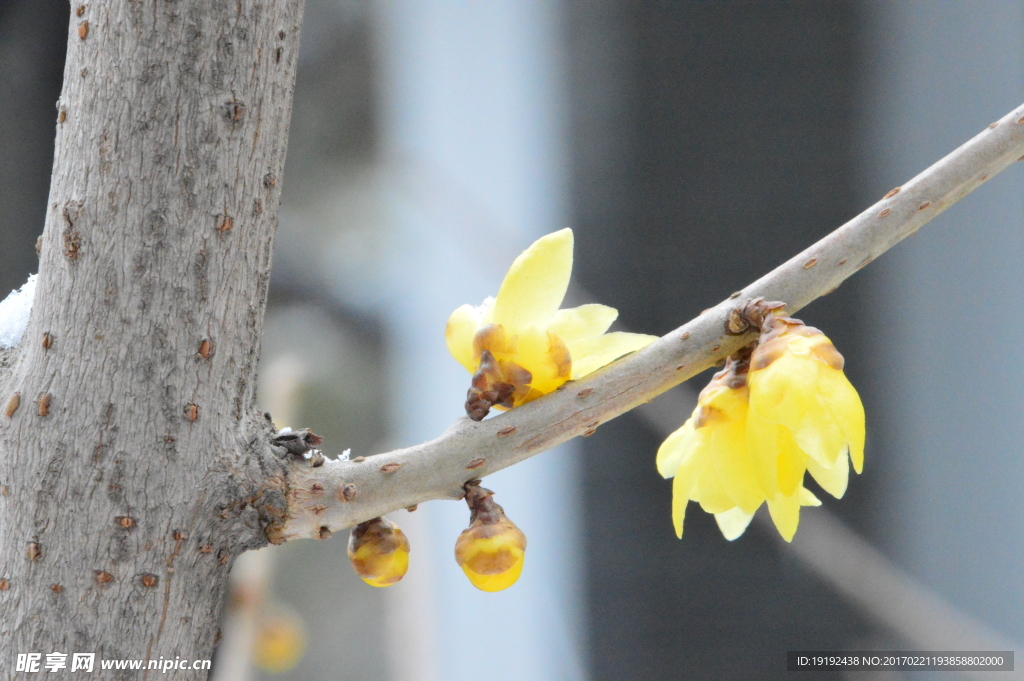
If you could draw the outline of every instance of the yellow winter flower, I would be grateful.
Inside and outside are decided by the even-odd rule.
[[[256,638],[252,650],[255,664],[268,673],[276,674],[290,671],[301,659],[306,649],[306,639],[305,628],[301,619],[296,615],[280,607],[272,607],[266,612],[260,612],[257,617],[256,630]]]
[[[767,493],[787,494],[793,487],[793,474],[801,465],[808,470],[822,488],[839,499],[846,492],[850,461],[858,474],[862,471],[865,439],[865,414],[859,396],[843,372],[844,360],[827,337],[818,330],[788,317],[769,314],[764,319],[760,341],[751,358],[749,376],[750,406],[747,424],[748,438],[754,452],[759,478]],[[773,518],[784,535],[795,533],[799,508],[790,503],[774,505],[768,501]]]
[[[838,499],[846,492],[850,459],[858,473],[863,468],[864,412],[857,393],[842,372],[843,360],[829,340],[819,331],[787,317],[777,317],[769,311],[759,318],[763,331],[756,349],[735,354],[701,393],[693,416],[664,442],[658,453],[658,470],[665,478],[676,476],[673,485],[673,519],[677,534],[681,538],[686,504],[697,500],[705,511],[712,513],[727,540],[741,536],[760,504],[765,501],[781,536],[789,542],[797,531],[800,507],[821,503],[802,483],[808,470],[820,486]]]
[[[770,462],[786,446],[795,446],[808,456],[812,476],[818,478],[811,466],[847,471],[847,452],[858,474],[864,467],[864,410],[857,392],[843,373],[844,358],[827,337],[819,331],[787,316],[769,315],[762,326],[761,339],[751,359],[750,383],[751,389],[751,409],[755,416],[751,421],[751,439],[759,444],[764,459]],[[825,476],[828,480],[817,479],[829,494],[841,497],[846,490],[846,473],[841,478]],[[773,432],[766,424],[780,426],[778,438],[772,436]]]
[[[451,314],[446,327],[447,346],[453,357],[474,375],[466,406],[472,418],[482,420],[491,406],[506,409],[521,405],[556,389],[570,379],[577,379],[655,340],[654,336],[621,332],[605,333],[619,313],[613,308],[595,303],[568,309],[559,309],[568,287],[572,266],[573,233],[569,228],[541,237],[516,258],[502,283],[496,298],[487,298],[480,306],[462,305]]]
[[[455,547],[455,559],[473,585],[483,591],[494,592],[504,590],[516,582],[521,574],[525,558],[526,538],[523,532],[505,516],[502,508],[492,500],[492,492],[475,485],[467,487],[466,500],[472,510],[470,526],[460,534]]]
[[[355,571],[367,584],[377,587],[389,586],[401,580],[407,571],[409,563],[410,544],[401,529],[386,519],[379,517],[358,525],[351,531],[348,549],[348,555]]]
[[[803,467],[797,472],[783,465],[783,470],[798,482],[784,494],[777,490],[769,496],[759,479],[753,452],[748,442],[747,429],[749,390],[747,383],[748,359],[744,355],[732,357],[701,393],[692,417],[662,444],[657,457],[658,470],[666,479],[674,476],[672,517],[677,536],[682,537],[686,506],[690,500],[697,501],[705,511],[714,514],[720,529],[727,539],[732,540],[742,535],[757,509],[767,500],[770,506],[815,505],[821,504],[813,494],[802,486]],[[780,534],[788,535],[783,526],[779,525]]]

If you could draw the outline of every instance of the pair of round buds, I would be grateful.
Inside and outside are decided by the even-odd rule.
[[[467,485],[465,499],[471,511],[470,526],[462,532],[456,543],[455,550],[456,561],[474,586],[483,591],[494,592],[504,590],[516,582],[521,574],[525,557],[526,537],[506,516],[502,508],[492,500],[493,492],[483,488],[476,482]],[[351,532],[348,550],[348,555],[356,572],[366,583],[376,587],[389,586],[401,580],[408,568],[409,556],[409,543],[403,532],[392,522],[383,518],[376,518],[356,526]]]

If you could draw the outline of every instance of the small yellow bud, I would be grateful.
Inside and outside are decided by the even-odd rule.
[[[494,592],[503,590],[514,584],[521,574],[525,558],[526,538],[523,532],[505,516],[503,509],[492,500],[493,492],[476,485],[468,485],[466,500],[472,512],[470,526],[462,532],[455,545],[455,559],[474,586],[483,591]]]
[[[270,612],[261,612],[257,626],[256,640],[253,646],[254,663],[267,673],[282,673],[291,670],[303,656],[306,646],[305,626],[297,615],[275,606]]]
[[[357,525],[351,532],[348,548],[348,555],[355,571],[367,584],[377,587],[389,586],[401,580],[408,569],[410,545],[402,530],[389,520],[379,517]]]

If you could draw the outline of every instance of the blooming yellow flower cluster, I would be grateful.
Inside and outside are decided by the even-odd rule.
[[[481,420],[492,406],[503,410],[522,405],[554,390],[569,380],[585,376],[621,356],[645,346],[657,338],[651,335],[620,332],[605,333],[619,313],[613,308],[595,303],[568,309],[559,309],[568,287],[572,266],[573,233],[567,228],[540,238],[516,258],[501,285],[496,298],[487,298],[480,306],[462,305],[451,314],[446,327],[447,346],[453,357],[474,375],[466,405],[467,413],[476,420]]]
[[[686,506],[690,500],[697,501],[705,511],[713,514],[726,539],[739,538],[762,503],[767,503],[772,519],[783,538],[790,541],[798,529],[800,506],[821,504],[803,485],[806,470],[825,491],[840,499],[846,491],[850,461],[858,473],[862,471],[865,434],[864,412],[859,396],[843,373],[843,358],[821,332],[793,319],[768,312],[763,316],[761,337],[755,349],[734,355],[701,393],[696,408],[689,420],[663,443],[657,455],[658,470],[666,479],[674,476],[672,516],[677,535],[681,537]]]

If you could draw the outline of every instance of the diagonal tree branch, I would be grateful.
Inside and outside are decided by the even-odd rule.
[[[383,514],[433,499],[462,497],[464,482],[488,475],[577,436],[589,434],[605,422],[644,403],[716,363],[750,341],[753,336],[726,336],[724,327],[733,308],[757,296],[785,301],[790,314],[833,290],[854,273],[1012,163],[1024,159],[1024,103],[941,160],[883,198],[840,228],[755,282],[649,346],[577,382],[568,383],[557,392],[492,419],[477,423],[463,417],[438,438],[416,446],[351,461],[327,461],[317,468],[298,460],[290,467],[287,521],[267,529],[270,540],[277,543],[296,538],[318,538],[322,528],[335,531]]]

